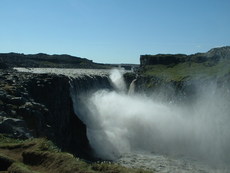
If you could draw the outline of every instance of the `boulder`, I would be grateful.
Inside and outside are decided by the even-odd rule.
[[[26,100],[25,98],[21,97],[12,97],[11,100],[10,98],[8,102],[11,104],[15,105],[20,106],[24,104],[25,104]]]
[[[12,137],[20,139],[27,139],[32,137],[32,135],[30,133],[29,129],[28,129],[26,124],[24,120],[12,118],[9,118],[3,117],[1,122],[0,123],[0,133],[6,134]]]
[[[4,155],[0,154],[0,171],[7,171],[7,170],[12,164],[12,163],[16,162],[15,161],[8,157]]]
[[[6,117],[7,115],[8,114],[4,111],[0,111],[0,117]]]

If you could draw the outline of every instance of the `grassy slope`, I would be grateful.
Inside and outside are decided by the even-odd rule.
[[[207,78],[212,77],[223,76],[229,73],[230,73],[230,60],[226,59],[222,60],[218,63],[212,64],[211,62],[199,63],[191,62],[193,63],[186,62],[175,65],[153,65],[145,66],[142,70],[142,75],[147,76],[155,76],[159,78],[161,78],[167,81],[171,81],[171,80],[175,81],[179,81],[187,79],[194,79]]]
[[[19,173],[79,173],[77,172],[92,173],[102,172],[109,173],[119,173],[117,172],[126,173],[147,173],[147,171],[130,169],[114,164],[109,163],[107,162],[90,164],[83,161],[79,159],[68,153],[60,152],[58,148],[49,141],[45,139],[32,139],[23,141],[7,138],[0,134],[0,172]],[[4,171],[4,164],[9,169]]]

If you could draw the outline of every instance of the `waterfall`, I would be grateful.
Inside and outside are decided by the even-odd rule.
[[[153,153],[176,155],[183,155],[206,160],[212,162],[228,162],[230,159],[230,152],[229,148],[230,140],[230,136],[229,132],[230,128],[230,109],[229,105],[230,101],[230,97],[226,97],[225,89],[219,89],[215,83],[208,83],[205,87],[198,86],[200,92],[194,103],[186,106],[173,104],[166,102],[159,102],[156,98],[152,98],[136,93],[132,94],[127,94],[118,90],[105,90],[101,89],[92,93],[85,98],[84,102],[86,109],[83,122],[87,125],[87,135],[90,143],[99,157],[106,159],[115,159],[125,153],[130,153],[139,151]],[[130,85],[130,93],[134,89]],[[116,87],[116,82],[112,84]],[[134,86],[135,81],[132,82]]]
[[[112,88],[110,80],[108,76],[103,76],[95,75],[89,76],[85,75],[81,77],[71,77],[70,80],[70,93],[73,103],[75,115],[76,114],[85,124],[87,120],[87,118],[86,114],[88,114],[87,99],[91,94],[101,89],[108,90]]]
[[[124,71],[122,70],[117,69],[113,69],[112,71],[111,69],[110,75],[110,77],[109,75],[112,85],[114,88],[115,89],[120,92],[126,92],[127,89],[123,76]]]
[[[135,93],[135,86],[136,80],[132,81],[127,92],[121,72],[114,70],[108,77],[100,77],[73,79],[72,84],[71,94],[73,101],[75,113],[87,126],[87,136],[90,144],[95,152],[95,156],[103,159],[116,160],[120,158],[121,162],[130,164],[135,157],[142,158],[149,158],[149,161],[159,162],[158,159],[169,167],[171,163],[167,160],[174,158],[172,162],[178,164],[178,170],[184,170],[192,165],[194,170],[198,172],[213,172],[205,168],[199,166],[199,164],[204,162],[213,166],[217,166],[222,165],[222,168],[226,168],[230,160],[230,152],[229,148],[230,142],[230,114],[230,95],[227,84],[220,86],[220,82],[208,81],[201,84],[195,84],[197,92],[193,99],[193,101],[187,104],[183,103],[169,102],[165,99],[160,99],[161,94],[158,93],[157,97],[151,97],[155,94],[148,96],[139,93]],[[181,157],[191,160],[180,160]],[[157,92],[166,92],[164,90],[157,90]],[[193,165],[193,160],[199,161]],[[140,165],[145,164],[140,161]],[[184,167],[185,161],[187,166]],[[122,161],[122,158],[126,159]]]
[[[129,95],[134,94],[135,90],[135,84],[137,79],[134,79],[131,83],[129,87],[128,93]]]

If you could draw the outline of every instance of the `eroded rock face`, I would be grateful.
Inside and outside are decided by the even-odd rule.
[[[5,133],[12,137],[21,139],[40,136],[44,136],[46,129],[43,125],[38,126],[38,124],[46,124],[42,121],[44,120],[43,116],[45,116],[47,112],[44,105],[34,102],[33,98],[29,94],[27,89],[25,86],[25,82],[33,76],[26,74],[20,74],[14,71],[10,70],[1,70],[0,73],[1,80],[0,83],[0,116],[2,120],[1,124],[2,128],[0,129],[0,133]],[[26,123],[17,123],[23,121]],[[10,119],[11,123],[8,123]],[[40,114],[40,116],[37,115]]]
[[[177,64],[181,62],[185,62],[187,59],[188,58],[187,55],[181,54],[175,54],[177,55],[169,54],[160,54],[156,55],[141,55],[140,59],[141,65],[141,67],[148,65],[154,65],[158,64],[165,65],[173,64]]]
[[[104,78],[99,76],[95,78],[90,77],[80,78],[75,80],[62,75],[43,74],[21,73],[11,70],[1,70],[0,73],[0,133],[4,133],[11,137],[23,139],[33,137],[45,137],[51,140],[64,151],[67,151],[72,153],[79,157],[86,159],[92,159],[92,154],[93,152],[89,144],[86,133],[86,126],[78,117],[74,111],[72,98],[70,94],[70,88],[72,93],[79,95],[81,92],[89,90],[97,86],[101,87],[101,86],[105,87],[108,85],[109,81],[104,82]],[[75,110],[79,108],[75,105]]]
[[[84,158],[89,158],[91,151],[86,134],[86,127],[74,113],[72,100],[70,96],[70,91],[69,78],[62,76],[42,74],[36,76],[36,78],[30,79],[27,83],[27,87],[30,94],[33,99],[37,102],[44,104],[48,110],[47,114],[44,118],[47,128],[49,128],[49,133],[47,134],[51,140],[55,142],[58,146],[64,150],[75,154]]]
[[[5,134],[9,134],[10,137],[24,139],[31,138],[32,136],[24,120],[20,119],[12,118],[0,117],[0,132]]]

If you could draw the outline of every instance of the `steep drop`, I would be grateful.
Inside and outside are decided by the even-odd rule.
[[[181,155],[217,165],[229,163],[230,157],[229,145],[230,141],[229,126],[230,122],[229,91],[225,85],[220,86],[217,82],[207,80],[206,84],[201,85],[197,84],[197,95],[196,100],[189,105],[182,105],[138,94],[129,95],[123,92],[112,90],[99,90],[90,95],[86,102],[86,116],[83,121],[87,126],[87,133],[89,141],[99,157],[107,159],[115,159],[126,153],[144,152],[175,156]]]

